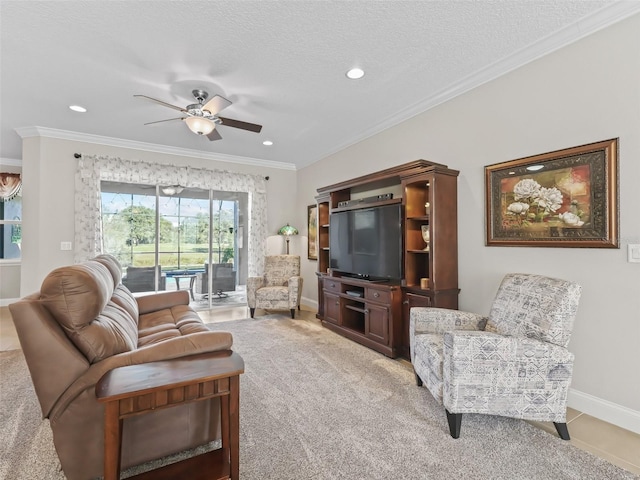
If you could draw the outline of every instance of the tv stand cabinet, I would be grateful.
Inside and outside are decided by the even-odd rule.
[[[391,357],[400,356],[409,359],[409,316],[411,307],[425,306],[458,309],[457,179],[459,172],[444,165],[425,160],[418,160],[318,189],[316,199],[318,207],[318,317],[325,326],[349,338]],[[335,212],[400,203],[402,210],[402,279],[398,285],[368,282],[344,276],[332,271],[330,238],[331,218]]]
[[[324,276],[322,279],[324,311],[324,317],[320,320],[324,326],[346,337],[392,358],[397,357],[401,352],[402,330],[402,293],[400,285],[394,285],[387,282],[372,282],[344,276]]]

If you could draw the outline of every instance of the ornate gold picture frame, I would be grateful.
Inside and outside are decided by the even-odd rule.
[[[618,138],[490,165],[485,167],[486,213],[486,245],[491,246],[529,246],[564,247],[619,248],[618,171]]]

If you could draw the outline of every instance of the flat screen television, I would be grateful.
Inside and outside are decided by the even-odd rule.
[[[378,280],[399,281],[402,277],[402,223],[401,204],[389,205],[332,213],[330,217],[330,267],[335,271],[361,278],[371,280]]]

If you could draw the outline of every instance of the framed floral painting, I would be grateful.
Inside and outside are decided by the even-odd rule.
[[[486,244],[490,246],[525,246],[619,248],[618,203],[618,138],[514,160],[485,167],[486,197]]]

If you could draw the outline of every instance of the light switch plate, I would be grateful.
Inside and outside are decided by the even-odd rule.
[[[67,251],[72,249],[72,243],[70,242],[66,242],[62,241],[60,245],[60,250]]]
[[[628,244],[628,262],[635,263],[640,263],[640,244]]]

